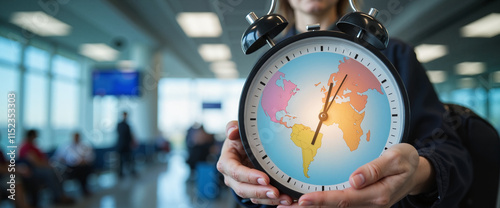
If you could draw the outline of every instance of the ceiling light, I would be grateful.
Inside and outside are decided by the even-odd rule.
[[[114,61],[118,57],[119,53],[118,51],[112,48],[105,44],[100,43],[102,44],[82,44],[80,47],[80,54],[81,54],[95,60],[96,61]]]
[[[236,65],[234,62],[230,61],[218,61],[220,62],[215,62],[210,65],[210,67],[211,71],[215,74],[217,78],[224,79],[231,79],[238,78],[239,75],[237,69],[236,70]]]
[[[486,67],[485,63],[481,62],[464,62],[457,64],[455,70],[456,68],[456,73],[459,75],[475,75],[480,74],[486,71]]]
[[[68,25],[41,11],[35,12],[15,12],[11,17],[10,22],[20,27],[38,35],[43,36],[65,36],[69,34],[72,27]]]
[[[437,84],[438,83],[442,83],[446,81],[447,77],[447,75],[445,71],[437,70],[433,70],[431,71],[427,71],[427,74],[429,78],[431,83]]]
[[[460,31],[462,36],[465,37],[475,37],[490,38],[500,34],[500,13],[492,13],[488,15],[469,24],[462,27]]]
[[[500,71],[497,71],[492,73],[493,78],[493,82],[498,83],[500,83]]]
[[[222,61],[231,59],[231,52],[228,46],[224,44],[202,44],[198,49],[199,53],[205,61],[209,62],[216,61]]]
[[[121,60],[117,62],[117,64],[118,68],[119,68],[123,70],[133,70],[134,66],[135,68],[135,63],[131,60]]]
[[[219,37],[222,33],[222,28],[218,17],[215,13],[211,12],[185,12],[177,14],[177,21],[186,34],[190,37]]]
[[[426,63],[436,59],[444,56],[448,53],[448,49],[447,46],[443,45],[431,44],[422,44],[414,48],[417,55],[418,60],[422,63]]]
[[[468,77],[466,78],[462,78],[458,80],[458,87],[461,88],[472,88],[476,87],[477,83],[476,79]]]

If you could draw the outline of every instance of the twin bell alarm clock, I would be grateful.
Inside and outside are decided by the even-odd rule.
[[[251,25],[242,36],[242,49],[245,54],[250,54],[268,43],[271,47],[256,63],[246,81],[241,95],[238,119],[241,139],[247,154],[255,168],[268,174],[272,185],[294,198],[298,198],[303,194],[317,191],[340,190],[350,187],[349,176],[361,166],[377,158],[392,145],[399,143],[408,134],[409,118],[409,106],[406,91],[399,75],[392,64],[380,51],[386,48],[388,41],[388,32],[380,22],[375,19],[378,10],[372,8],[368,14],[359,11],[352,0],[350,4],[354,12],[345,15],[338,21],[337,26],[340,31],[320,31],[318,24],[308,26],[307,31],[276,43],[272,40],[284,30],[288,23],[283,16],[273,13],[276,4],[273,0],[270,12],[260,18],[252,12],[246,18]]]

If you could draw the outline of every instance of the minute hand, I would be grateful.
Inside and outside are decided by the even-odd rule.
[[[326,117],[324,116],[328,115],[326,113],[328,107],[329,100],[331,93],[333,85],[333,83],[334,82],[330,83],[328,92],[324,106],[323,110],[324,111],[320,113],[319,117],[320,121],[319,122],[312,140],[311,144],[314,145],[318,134],[324,120],[326,120]]]
[[[329,98],[331,93],[331,88],[332,90],[333,83],[330,84],[329,90],[326,101],[325,102],[324,111],[320,113],[319,117],[320,121],[321,122],[319,122],[312,140],[311,145],[314,145],[320,129],[322,125],[323,121],[327,120],[328,116],[327,112],[331,106],[335,99],[347,76],[347,74],[346,74],[338,88],[331,102],[329,102]],[[328,104],[328,108],[327,106]]]
[[[331,101],[326,109],[325,114],[327,110],[328,111],[335,99],[338,93],[344,82],[347,77],[347,74],[346,74],[338,88],[332,100],[332,103]]]

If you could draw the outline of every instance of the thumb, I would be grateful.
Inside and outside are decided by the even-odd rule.
[[[226,135],[228,139],[233,140],[239,140],[240,138],[239,133],[238,122],[233,120],[233,121],[228,122],[228,124],[226,126]]]
[[[418,154],[412,146],[408,144],[397,144],[390,148],[385,152],[378,158],[362,166],[352,173],[349,179],[350,185],[356,189],[359,189],[375,183],[381,179],[388,176],[400,174],[405,171],[405,163],[408,159],[407,157],[413,156],[413,150],[418,159]]]

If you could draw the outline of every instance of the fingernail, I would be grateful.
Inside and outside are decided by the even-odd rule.
[[[258,180],[257,180],[260,185],[267,185],[266,181],[262,178],[258,178]]]
[[[277,198],[277,195],[272,191],[268,191],[267,193],[266,191],[266,196],[269,198],[273,199]]]
[[[309,201],[307,201],[303,200],[305,201],[300,201],[299,204],[301,206],[309,206],[313,205],[313,203]]]
[[[287,200],[281,200],[280,203],[282,205],[290,205],[291,203]]]
[[[227,130],[227,133],[228,135],[238,127],[234,126],[230,128]]]
[[[355,188],[359,188],[360,187],[365,183],[365,179],[363,175],[362,174],[358,174],[352,177],[352,182],[355,187]]]

